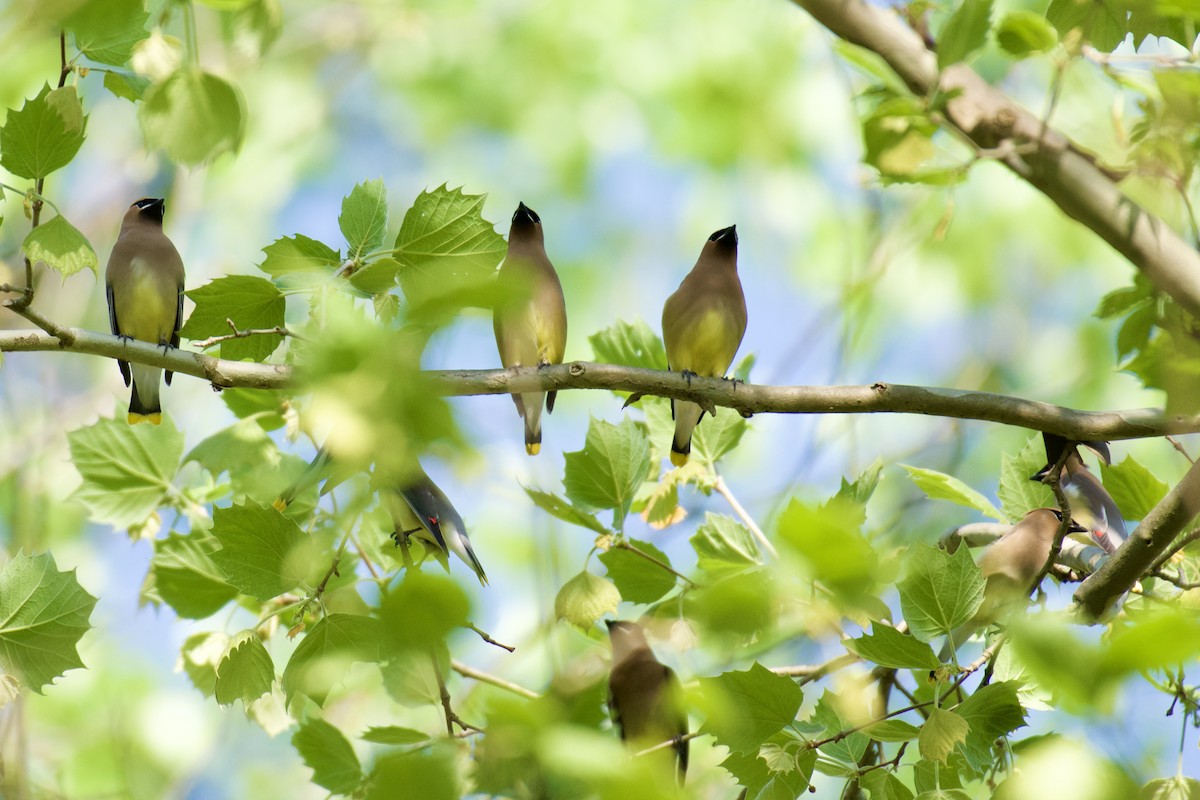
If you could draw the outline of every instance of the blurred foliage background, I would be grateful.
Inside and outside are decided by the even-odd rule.
[[[866,79],[840,56],[831,35],[783,0],[614,0],[586,5],[543,0],[360,2],[214,0],[189,4],[150,3],[149,37],[133,51],[137,72],[158,75],[184,57],[191,25],[203,68],[234,83],[243,97],[243,121],[224,133],[241,147],[189,168],[145,147],[134,105],[101,89],[103,73],[74,76],[90,119],[80,156],[47,181],[46,193],[93,244],[103,265],[129,202],[144,195],[168,197],[166,228],[185,260],[189,290],[224,275],[254,274],[265,245],[296,232],[333,243],[341,200],[358,182],[382,177],[391,202],[391,234],[418,193],[445,184],[488,195],[483,214],[502,233],[518,200],[538,210],[564,287],[570,323],[566,359],[592,359],[588,336],[618,320],[645,320],[656,332],[662,307],[712,231],[736,222],[750,323],[740,354],[755,356],[751,381],[771,384],[912,383],[1007,393],[1090,410],[1162,405],[1164,397],[1118,367],[1114,324],[1091,316],[1103,296],[1131,282],[1131,266],[999,165],[980,162],[964,182],[949,186],[885,185],[862,161]],[[228,627],[239,608],[193,623],[139,601],[152,544],[93,523],[67,497],[77,485],[65,433],[112,414],[126,396],[113,363],[80,355],[8,354],[0,390],[0,536],[8,552],[49,550],[100,600],[79,650],[88,670],[75,670],[7,716],[35,782],[68,797],[322,797],[291,745],[282,707],[253,721],[202,696],[176,664],[192,632]],[[522,454],[520,423],[504,396],[457,398],[449,402],[467,446],[443,449],[425,465],[458,505],[493,583],[486,589],[463,580],[477,625],[518,648],[511,656],[461,631],[452,638],[455,658],[539,690],[556,674],[600,676],[606,641],[553,623],[554,594],[583,565],[591,539],[534,508],[521,486],[558,490],[565,452],[582,448],[589,418],[620,421],[620,399],[601,392],[566,391],[546,424],[543,454],[532,461]],[[762,415],[719,468],[736,498],[769,530],[789,500],[820,501],[880,457],[885,465],[866,525],[887,547],[929,542],[972,517],[960,508],[928,502],[896,462],[943,470],[994,498],[1001,453],[1021,449],[1029,432],[992,425],[922,417]],[[1163,723],[1164,697],[1127,686],[1106,709],[1080,717],[1035,711],[1028,732],[1062,731],[1075,762],[1120,771],[1140,783],[1173,770],[1179,729]],[[1138,113],[1139,96],[1086,60],[1062,68],[1055,124],[1115,164],[1130,158],[1124,118]],[[71,10],[72,0],[10,0],[0,11],[0,104],[15,109],[60,71],[57,35],[47,22]],[[437,333],[423,355],[426,368],[498,367],[488,313],[469,310]],[[36,305],[61,323],[107,330],[103,283],[86,271],[66,281],[41,274]],[[235,419],[219,395],[180,375],[163,400],[188,449]],[[1038,110],[1062,64],[1054,52],[1012,64],[990,43],[976,62],[981,73]],[[346,691],[326,715],[346,730],[403,722],[437,731],[439,709],[380,707],[364,692]],[[688,540],[707,511],[730,512],[722,498],[684,489],[685,521],[659,532],[632,518],[630,533],[688,564]],[[737,650],[699,646],[678,629],[655,647],[686,679],[747,666]],[[0,281],[21,282],[22,197],[9,191],[0,207]],[[819,662],[839,647],[832,622],[815,620],[772,654],[779,664]],[[716,798],[731,791],[714,748],[702,738],[693,743],[695,792]],[[1150,178],[1134,176],[1134,194],[1182,231],[1188,226],[1181,197]],[[1165,441],[1116,444],[1171,483],[1187,464]],[[509,698],[489,687],[456,680],[451,687],[459,714],[479,720]],[[965,165],[971,154],[938,137],[939,162]],[[314,447],[271,433],[283,449],[307,460]],[[817,778],[818,797],[835,797],[839,780]],[[347,680],[367,688],[380,678],[364,669]],[[1187,770],[1200,770],[1194,745],[1185,749]],[[276,636],[279,663],[293,645]],[[307,311],[292,299],[289,321]],[[28,326],[12,314],[0,326]]]

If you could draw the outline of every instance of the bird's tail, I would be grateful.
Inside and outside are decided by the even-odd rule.
[[[127,420],[130,425],[142,422],[149,422],[156,425],[161,423],[162,413],[160,402],[160,382],[161,368],[132,364],[132,388]]]
[[[532,456],[539,454],[542,437],[542,427],[541,422],[542,410],[545,399],[545,393],[531,393],[522,395],[522,405],[524,413],[525,431],[525,442],[527,454]]]
[[[694,403],[683,401],[674,401],[673,408],[676,426],[671,448],[670,460],[674,466],[682,466],[687,463],[691,448],[693,431],[705,412],[700,406]]]

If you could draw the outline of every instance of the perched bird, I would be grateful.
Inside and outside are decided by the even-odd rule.
[[[1110,555],[1127,539],[1125,521],[1114,500],[1096,476],[1087,468],[1079,454],[1078,445],[1082,444],[1092,450],[1107,464],[1112,463],[1107,443],[1103,441],[1091,441],[1073,442],[1054,434],[1043,433],[1047,464],[1029,480],[1043,482],[1066,448],[1070,448],[1060,475],[1060,485],[1072,500],[1072,516],[1086,526],[1091,539]]]
[[[669,369],[681,371],[689,379],[694,376],[724,377],[740,345],[747,323],[747,311],[743,292],[737,272],[737,242],[736,225],[713,232],[705,244],[694,267],[664,304],[662,319],[663,335]],[[696,403],[672,400],[672,413],[676,424],[671,450],[671,463],[680,467],[687,462],[694,428],[703,417],[704,410]]]
[[[418,465],[415,477],[410,477],[401,487],[380,489],[381,501],[392,518],[395,528],[392,538],[399,544],[413,534],[426,543],[443,567],[449,571],[448,554],[453,552],[474,571],[482,585],[486,586],[488,581],[483,568],[472,549],[462,518],[447,497]]]
[[[543,230],[539,215],[520,202],[512,218],[507,254],[498,274],[499,295],[494,312],[494,330],[501,360],[505,368],[520,366],[542,366],[562,363],[566,343],[567,325],[564,296],[559,278],[545,251]],[[524,419],[526,451],[530,456],[539,454],[542,433],[541,418],[543,402],[548,413],[553,411],[556,392],[512,394],[517,411]]]
[[[986,582],[983,603],[971,619],[952,632],[940,655],[943,662],[949,659],[952,644],[957,647],[977,630],[999,620],[1014,610],[1023,608],[1033,588],[1032,584],[1047,561],[1057,532],[1062,522],[1062,513],[1059,509],[1041,508],[1028,512],[1023,519],[986,549],[979,563],[980,569]],[[1085,528],[1071,519],[1067,532],[1085,532]]]
[[[682,705],[680,683],[672,670],[658,661],[650,647],[640,626],[633,622],[608,620],[607,625],[612,646],[612,664],[609,683],[609,708],[622,739],[640,750],[675,739],[673,748],[679,783],[683,782],[688,764],[687,717]]]
[[[165,204],[164,199],[146,198],[134,203],[125,214],[119,235],[111,253],[106,272],[106,289],[112,333],[125,339],[136,339],[167,347],[178,347],[183,309],[184,269],[180,255],[162,229]],[[160,386],[159,379],[162,369],[117,359],[125,385],[132,387],[128,416],[129,424],[148,421],[161,424]],[[165,382],[171,384],[172,372],[166,371]]]

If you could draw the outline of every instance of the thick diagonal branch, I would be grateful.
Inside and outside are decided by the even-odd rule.
[[[885,383],[854,386],[767,386],[700,377],[687,380],[680,373],[587,362],[574,362],[540,368],[432,371],[425,373],[437,391],[446,396],[522,393],[536,391],[576,389],[622,391],[712,403],[746,415],[765,413],[828,414],[888,413],[915,414],[993,422],[1058,434],[1072,440],[1118,440],[1200,432],[1200,415],[1166,415],[1155,409],[1089,412],[1001,394]],[[229,361],[179,349],[170,349],[77,328],[62,329],[70,344],[39,330],[0,331],[0,351],[51,351],[90,354],[148,364],[205,380],[218,388],[300,389],[290,366]]]
[[[856,0],[793,0],[840,38],[878,53],[916,95],[929,96],[936,88],[951,96],[947,109],[948,121],[982,149],[994,150],[1004,141],[1026,147],[1009,147],[1001,160],[1074,219],[1082,223],[1116,249],[1158,287],[1194,315],[1200,316],[1200,255],[1161,220],[1123,194],[1111,175],[1062,135],[983,80],[977,73],[961,63],[938,73],[935,55],[918,35],[889,8]]]

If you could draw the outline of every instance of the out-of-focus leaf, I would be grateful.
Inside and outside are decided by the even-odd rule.
[[[413,729],[396,726],[372,726],[359,737],[371,743],[390,745],[404,745],[421,743],[430,741],[431,737],[427,734]]]
[[[628,550],[615,547],[600,555],[599,560],[606,566],[608,576],[617,588],[622,599],[630,602],[648,604],[658,600],[675,586],[677,578],[670,571]],[[651,543],[630,539],[629,544],[669,567],[670,561],[666,554]]]
[[[772,736],[794,720],[802,700],[802,691],[795,681],[785,676],[777,675],[756,662],[747,671],[733,671],[711,678],[700,678],[700,687],[709,715],[701,730],[713,734],[718,743],[727,746],[733,753],[754,753]]]
[[[464,796],[457,777],[454,749],[442,746],[436,746],[431,749],[402,754],[391,754],[378,759],[371,770],[366,800],[394,800],[401,797],[421,798],[425,800],[459,800]]]
[[[344,676],[350,665],[355,662],[372,662],[378,660],[381,631],[378,621],[369,617],[347,614],[330,614],[322,619],[309,631],[293,653],[283,673],[282,687],[288,702],[298,692],[309,697],[322,707],[330,691]]]
[[[743,525],[731,517],[709,513],[689,541],[697,555],[697,564],[700,569],[710,572],[719,572],[731,569],[742,569],[761,565],[761,555],[758,545],[750,531]]]
[[[149,17],[142,0],[89,0],[64,21],[63,26],[72,33],[77,48],[89,58],[103,64],[122,66],[130,60],[134,45],[147,36],[145,25]]]
[[[931,499],[942,499],[977,510],[987,516],[1003,521],[1005,517],[986,497],[953,476],[933,470],[902,465],[917,486]]]
[[[659,370],[667,370],[667,361],[662,340],[645,322],[639,319],[633,322],[619,320],[611,326],[588,336],[596,362]]]
[[[990,18],[992,6],[991,0],[965,0],[955,10],[947,20],[938,37],[937,55],[939,70],[966,59],[985,44],[990,26]]]
[[[537,506],[558,519],[594,531],[600,535],[611,532],[591,514],[569,503],[564,499],[552,493],[527,487],[523,487],[526,493]]]
[[[452,630],[466,625],[470,609],[470,603],[463,589],[450,578],[409,569],[403,579],[394,589],[386,594],[381,602],[379,614],[382,632],[389,647],[425,650],[435,645],[441,644]]]
[[[1017,522],[1030,510],[1046,507],[1058,507],[1049,486],[1029,479],[1045,465],[1045,451],[1041,436],[1036,434],[1028,439],[1026,443],[1015,457],[1005,453],[1001,460],[1001,470],[998,494],[1004,512],[1010,522]]]
[[[1163,498],[1170,487],[1131,456],[1127,456],[1118,464],[1110,466],[1101,462],[1101,472],[1105,488],[1110,494],[1125,518],[1131,520],[1142,520]]]
[[[194,67],[185,67],[148,89],[139,110],[139,121],[148,146],[164,149],[173,160],[189,166],[207,162],[226,152],[236,153],[240,148],[244,132],[244,103],[238,89],[223,79]]]
[[[206,697],[214,697],[217,677],[216,671],[217,665],[223,656],[230,638],[224,633],[212,631],[194,634],[186,639],[181,648],[179,663],[195,687]]]
[[[564,620],[585,630],[593,625],[606,613],[615,613],[622,598],[613,583],[588,572],[583,571],[562,586],[555,599],[555,615],[557,620]]]
[[[995,31],[996,41],[1008,54],[1021,58],[1036,53],[1045,52],[1053,48],[1058,43],[1058,37],[1054,28],[1042,15],[1032,11],[1019,10],[1006,13],[997,24]]]

